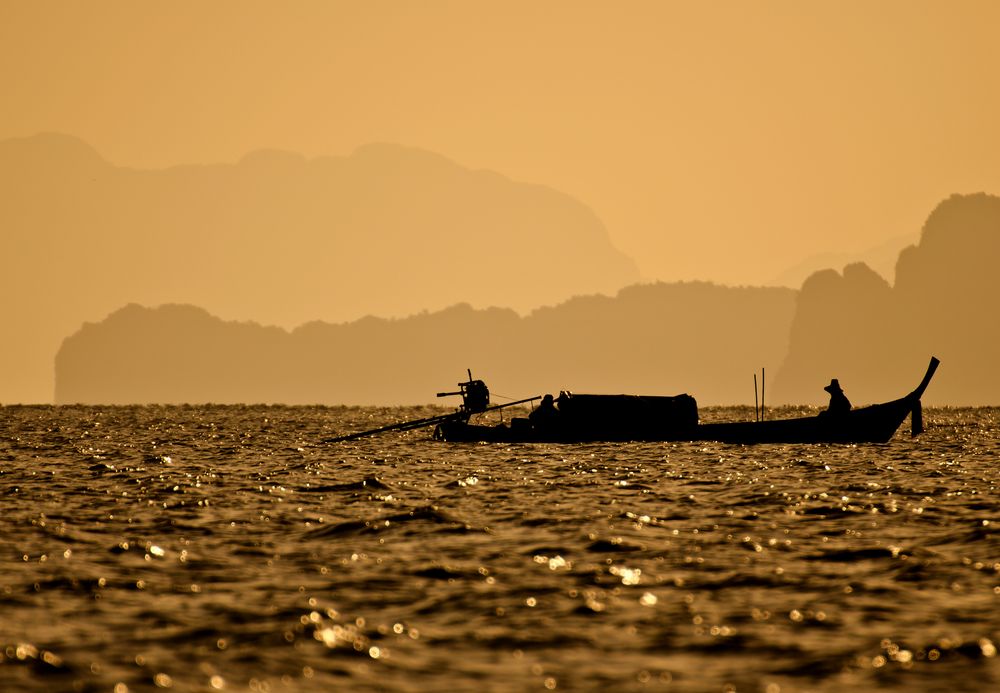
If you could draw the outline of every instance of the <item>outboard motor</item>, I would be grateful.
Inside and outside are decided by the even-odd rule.
[[[464,413],[471,414],[485,411],[490,406],[490,397],[488,388],[484,381],[480,380],[473,380],[470,368],[467,371],[469,377],[469,381],[457,383],[460,388],[458,392],[440,392],[436,395],[440,397],[459,395],[463,398],[463,404],[460,410]]]

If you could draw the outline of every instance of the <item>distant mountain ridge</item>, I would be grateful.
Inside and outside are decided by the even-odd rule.
[[[749,375],[763,365],[776,368],[784,354],[796,292],[779,288],[732,288],[696,283],[635,285],[611,297],[580,297],[521,317],[510,309],[474,309],[466,304],[396,320],[369,318],[346,324],[309,323],[289,332],[279,328],[223,321],[194,306],[125,307],[98,324],[89,324],[65,340],[56,360],[56,403],[238,402],[354,404],[412,404],[432,401],[434,392],[453,387],[469,367],[498,391],[513,397],[570,389],[578,391],[660,393],[694,391],[703,403],[753,401]]]
[[[831,252],[810,256],[771,279],[765,285],[798,288],[815,272],[837,267],[844,267],[850,264],[863,263],[891,282],[894,281],[896,263],[900,253],[903,249],[918,242],[919,232],[896,237],[860,252],[849,253],[843,252],[835,253]]]
[[[243,349],[258,349],[257,340],[294,361],[309,334],[316,344],[348,343],[357,364],[373,353],[420,370],[419,362],[397,353],[402,338],[428,352],[467,362],[466,352],[497,358],[497,372],[526,387],[584,387],[653,392],[691,391],[704,402],[748,401],[736,383],[765,364],[775,376],[768,386],[770,402],[822,403],[827,378],[838,377],[856,404],[893,396],[919,373],[932,353],[942,358],[942,368],[925,402],[975,405],[1000,401],[1000,375],[994,354],[999,330],[994,307],[1000,291],[1000,201],[989,194],[954,195],[932,211],[917,243],[900,252],[893,284],[861,262],[813,273],[798,292],[782,289],[790,301],[703,283],[635,285],[636,266],[612,247],[601,222],[586,206],[550,188],[514,182],[496,173],[466,169],[439,155],[394,145],[367,145],[348,157],[313,158],[262,149],[235,163],[146,171],[113,166],[82,141],[61,134],[0,141],[0,288],[6,298],[0,305],[6,339],[0,342],[0,401],[48,401],[53,387],[53,360],[60,342],[86,321],[85,339],[68,338],[59,356],[60,402],[117,392],[143,398],[137,388],[74,390],[79,363],[105,374],[109,381],[145,378],[137,361],[128,379],[92,359],[119,348],[101,340],[104,318],[123,305],[204,305],[203,317],[125,312],[121,335],[137,354],[154,353],[153,343],[126,326],[140,323],[169,343],[171,332],[156,332],[166,316],[195,342],[175,345],[174,359],[197,343],[213,354],[207,335],[226,341],[236,329],[212,315],[282,325],[281,329],[242,324]],[[399,390],[399,368],[383,385],[354,390],[360,401],[420,401],[417,387]],[[342,382],[322,379],[313,390],[287,391],[287,396],[325,402]],[[266,401],[286,390],[245,390],[253,401]],[[469,329],[503,347],[499,352],[470,340]],[[188,388],[185,395],[220,400],[209,391]],[[349,320],[363,313],[410,318]],[[201,366],[195,349],[187,364],[197,372]],[[246,366],[242,378],[268,378]],[[255,364],[278,364],[263,351]],[[437,331],[431,339],[419,331],[430,325]],[[788,346],[775,357],[775,339]],[[440,359],[441,371],[457,367]],[[328,367],[318,355],[312,366]]]
[[[995,304],[1000,294],[1000,198],[978,194],[950,197],[929,216],[918,243],[899,254],[895,286],[861,262],[812,274],[799,292],[784,288],[732,288],[702,282],[634,285],[609,296],[581,296],[521,317],[513,309],[474,309],[466,303],[401,319],[367,318],[343,325],[314,321],[292,330],[223,321],[194,306],[129,306],[67,338],[56,361],[56,401],[61,403],[254,402],[366,404],[408,404],[428,402],[430,394],[462,378],[467,366],[504,394],[517,397],[561,390],[647,394],[692,393],[701,404],[750,403],[750,375],[768,368],[768,403],[826,403],[825,385],[836,376],[856,405],[892,399],[914,388],[932,354],[943,363],[924,399],[927,404],[1000,404],[1000,368],[995,355],[1000,329]]]
[[[312,158],[269,150],[253,152],[234,164],[186,165],[153,171],[113,166],[82,141],[65,135],[46,134],[0,142],[0,292],[15,299],[0,303],[0,318],[9,337],[0,344],[0,401],[46,401],[52,393],[52,360],[60,341],[83,322],[98,320],[124,304],[192,303],[231,319],[253,319],[289,327],[311,320],[344,321],[364,315],[403,316],[465,302],[478,306],[503,305],[523,312],[582,294],[612,293],[639,280],[636,264],[612,246],[602,221],[584,204],[552,188],[513,181],[497,173],[471,170],[434,153],[391,144],[366,144],[348,156]]]

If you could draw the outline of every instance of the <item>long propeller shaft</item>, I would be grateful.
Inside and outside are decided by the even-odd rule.
[[[331,438],[325,439],[324,443],[333,443],[351,440],[396,430],[409,430],[454,420],[466,419],[470,416],[468,412],[454,412],[454,413],[397,423],[373,429]],[[497,410],[541,399],[541,395],[489,407],[483,412]]]

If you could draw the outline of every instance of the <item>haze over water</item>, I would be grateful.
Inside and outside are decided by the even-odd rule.
[[[371,2],[299,0],[295,6],[227,0],[150,5],[118,0],[71,4],[6,2],[0,27],[0,77],[7,103],[0,116],[0,307],[0,402],[53,403],[53,361],[65,339],[126,307],[189,303],[224,321],[252,321],[291,330],[313,323],[410,316],[459,304],[527,310],[555,307],[575,296],[611,295],[638,282],[710,281],[731,287],[779,284],[797,290],[812,273],[863,261],[894,288],[896,262],[941,201],[1000,190],[1000,92],[991,88],[1000,53],[994,34],[1000,7],[988,0],[844,2],[829,6],[783,0],[702,2],[637,0],[624,7],[598,2]],[[856,273],[837,294],[861,290],[878,326],[899,309],[874,278]],[[998,255],[981,237],[952,269],[958,277],[981,278],[966,257],[994,267]],[[741,347],[752,364],[776,374],[785,354]],[[359,401],[324,392],[322,403],[420,403],[370,392]],[[995,398],[965,397],[938,404],[996,404]],[[930,351],[950,363],[971,362],[932,344]],[[815,286],[820,303],[830,299],[830,277]],[[956,314],[955,292],[946,291],[945,313]],[[220,398],[169,401],[306,401]],[[843,318],[820,311],[815,316],[839,327]],[[991,362],[971,367],[976,380]],[[787,402],[808,403],[799,390]]]
[[[426,429],[333,445],[321,442],[332,435],[435,413],[428,409],[181,407],[7,407],[0,410],[0,604],[0,688],[7,690],[329,690],[341,685],[360,690],[669,690],[688,691],[991,690],[1000,685],[1000,554],[998,550],[1000,411],[993,409],[925,409],[926,433],[912,440],[904,427],[887,446],[736,446],[709,444],[456,445],[434,442]],[[746,409],[703,410],[703,418],[747,418]]]
[[[1000,551],[997,546],[998,409],[942,407],[999,404],[1000,128],[998,3],[987,0],[806,3],[787,0],[498,2],[306,0],[284,3],[101,0],[86,3],[4,2],[0,11],[0,403],[0,426],[0,691],[423,690],[938,691],[1000,689]],[[946,364],[924,398],[927,432],[879,446],[733,446],[706,444],[445,445],[423,430],[330,445],[329,437],[443,410],[305,405],[415,405],[470,370],[515,398],[551,391],[692,395],[703,404],[749,404],[750,374],[767,372],[767,404],[825,404],[824,384],[837,377],[856,405],[906,393],[932,354]],[[702,420],[753,419],[746,408],[701,409]]]

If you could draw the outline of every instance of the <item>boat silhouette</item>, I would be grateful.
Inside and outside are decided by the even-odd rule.
[[[921,398],[941,362],[933,356],[919,385],[907,395],[894,400],[840,412],[825,411],[813,416],[765,420],[703,423],[699,421],[697,403],[691,395],[661,396],[579,394],[564,392],[556,399],[546,397],[555,408],[544,417],[517,417],[495,424],[483,423],[481,414],[543,399],[540,395],[491,407],[488,386],[482,381],[473,379],[470,370],[468,382],[459,383],[459,391],[438,393],[438,396],[462,395],[463,404],[456,412],[412,421],[408,421],[329,439],[325,442],[338,442],[389,431],[435,426],[434,439],[447,442],[504,443],[571,443],[639,441],[658,442],[707,441],[740,444],[786,443],[886,443],[893,437],[907,416],[911,416],[911,433],[914,437],[923,431]]]
[[[921,383],[907,395],[891,401],[858,408],[839,414],[823,412],[813,416],[756,421],[699,423],[695,399],[687,395],[672,397],[647,397],[624,395],[575,395],[564,393],[556,400],[559,410],[559,421],[543,426],[536,426],[528,419],[516,419],[497,425],[474,424],[470,417],[456,417],[437,423],[435,438],[451,442],[553,442],[566,443],[612,441],[713,441],[744,444],[775,443],[886,443],[892,438],[907,416],[911,416],[911,435],[917,435],[923,431],[921,399],[940,362],[932,357]]]

